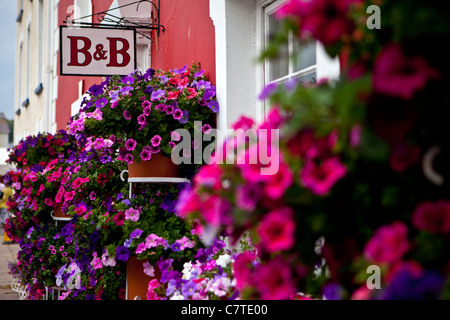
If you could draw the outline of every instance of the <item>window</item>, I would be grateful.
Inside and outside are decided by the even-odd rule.
[[[31,58],[31,23],[28,23],[26,35],[26,84],[25,82],[26,88],[26,99],[22,104],[23,106],[27,106],[29,102],[30,92],[30,78]]]
[[[22,94],[23,64],[23,43],[22,39],[19,40],[18,57],[18,69],[17,84],[16,89],[17,87],[17,104],[16,115],[20,115],[21,106],[22,100]]]
[[[38,0],[38,26],[37,24],[38,31],[37,36],[38,34],[38,41],[37,72],[36,77],[37,75],[37,85],[35,90],[35,94],[41,94],[43,87],[43,67],[44,63],[43,58],[43,50],[44,22],[43,24],[44,17],[43,0]]]
[[[308,44],[301,44],[295,35],[290,34],[287,42],[284,47],[280,47],[280,56],[276,58],[268,60],[264,63],[264,68],[265,84],[272,82],[283,82],[292,78],[298,78],[299,80],[307,82],[316,80],[316,43],[312,42]],[[266,47],[271,39],[281,30],[282,22],[275,17],[275,13],[277,9],[284,1],[276,1],[264,8],[264,47]]]
[[[74,11],[74,18],[78,20],[78,22],[80,22],[91,23],[92,21],[92,16],[91,18],[92,12],[92,4],[90,0],[75,0],[74,3],[75,10]]]
[[[322,44],[317,41],[312,41],[308,43],[301,43],[295,35],[291,33],[285,46],[280,49],[280,55],[276,58],[268,59],[264,62],[261,74],[262,78],[261,85],[261,89],[271,83],[285,83],[294,79],[303,83],[314,83],[326,78],[331,80],[339,77],[340,68],[338,58],[331,59],[327,54]],[[261,44],[259,48],[266,49],[272,37],[279,32],[282,25],[281,21],[275,18],[275,11],[287,0],[261,0],[259,4],[260,6],[260,20],[261,31],[259,35]],[[268,112],[269,108],[266,102],[262,102],[261,106],[263,117]]]

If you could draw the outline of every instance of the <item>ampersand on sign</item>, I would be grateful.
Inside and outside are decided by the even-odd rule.
[[[96,44],[96,50],[93,55],[93,58],[98,61],[99,60],[105,60],[107,59],[106,55],[107,51],[105,49],[105,51],[103,50],[104,46],[102,44],[98,44],[97,46]]]

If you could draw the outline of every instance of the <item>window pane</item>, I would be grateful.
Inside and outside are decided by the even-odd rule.
[[[294,37],[293,45],[294,49],[294,71],[299,71],[308,67],[312,66],[316,64],[316,43],[314,42],[300,44],[300,41]]]
[[[302,75],[297,78],[299,82],[306,86],[314,84],[317,82],[317,77],[316,72],[314,72],[304,75]]]
[[[289,58],[288,43],[287,43],[279,49],[279,57],[269,60],[269,81],[272,81],[287,75],[289,71]],[[267,24],[268,22],[268,38],[269,42],[279,32],[281,28],[281,20],[276,19],[273,14],[269,14]]]

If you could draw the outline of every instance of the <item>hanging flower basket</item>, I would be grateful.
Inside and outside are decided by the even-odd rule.
[[[54,210],[51,214],[52,218],[55,220],[63,220],[68,221],[66,220],[71,220],[72,218],[71,216],[66,214],[62,212],[62,203],[59,203],[54,209]]]
[[[154,154],[150,161],[143,161],[137,162],[136,160],[132,163],[128,164],[128,176],[132,178],[141,177],[179,177],[179,166],[173,163],[170,157],[167,157],[161,154]]]
[[[152,277],[148,275],[144,272],[144,260],[137,259],[137,256],[133,255],[127,260],[126,265],[126,271],[127,293],[127,300],[146,300],[148,289],[148,285],[149,281],[155,279],[159,280],[161,276],[160,272],[155,267],[154,272],[154,276]]]

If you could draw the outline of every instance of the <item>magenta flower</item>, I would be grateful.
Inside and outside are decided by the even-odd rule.
[[[302,169],[300,173],[300,180],[303,186],[311,190],[315,195],[322,196],[327,194],[336,182],[346,175],[347,171],[345,166],[338,157],[333,157],[322,161],[321,165],[317,165],[314,161],[307,161],[305,165]]]
[[[287,250],[291,249],[294,243],[294,239],[295,223],[293,219],[291,210],[288,208],[281,208],[281,209],[269,212],[263,218],[257,229],[258,234],[261,239],[262,246],[270,253],[282,250]]]
[[[367,243],[364,249],[364,254],[367,259],[376,262],[385,262],[390,263],[399,261],[409,248],[409,244],[407,235],[408,231],[407,227],[402,221],[395,221],[390,225],[385,225],[378,228],[373,236]]]
[[[136,249],[136,254],[139,254],[143,252],[147,249],[145,243],[143,242],[139,244],[138,245]]]
[[[180,109],[175,109],[177,110],[173,111],[172,115],[175,120],[180,120],[183,116],[183,111]]]
[[[126,109],[123,113],[123,117],[127,120],[131,120],[131,113],[127,110]]]
[[[125,142],[125,147],[127,151],[133,151],[135,148],[137,144],[137,143],[134,139],[130,138]]]
[[[142,125],[148,123],[146,122],[146,118],[145,114],[142,114],[138,116],[137,119],[138,124]]]
[[[438,79],[440,75],[439,71],[429,66],[428,62],[423,57],[417,56],[410,57],[406,56],[400,45],[396,44],[387,44],[382,50],[375,60],[373,75],[373,87],[375,91],[407,100],[411,99],[416,91],[423,90],[430,79]]]
[[[143,109],[143,113],[145,116],[149,116],[151,112],[151,108],[149,105],[148,107],[146,107]]]
[[[132,164],[134,159],[133,155],[129,153],[127,153],[124,157],[123,159],[126,163],[127,161],[127,164]]]
[[[45,198],[44,201],[45,204],[49,206],[52,206],[53,205],[53,201],[49,198]]]
[[[236,204],[238,208],[251,212],[252,212],[256,209],[258,201],[261,199],[262,194],[261,187],[257,184],[245,184],[238,187],[235,194],[236,198]]]
[[[143,161],[147,161],[151,160],[151,154],[152,154],[149,148],[144,147],[140,154],[140,156]]]
[[[210,133],[212,128],[209,124],[205,124],[204,126],[203,124],[202,131],[204,134],[208,134]]]
[[[165,109],[166,114],[168,115],[173,113],[174,111],[174,107],[171,105],[167,105]]]
[[[67,192],[65,193],[64,196],[65,201],[69,201],[72,200],[75,194],[75,191],[71,190],[73,191]]]
[[[293,181],[293,175],[288,165],[287,166],[284,162],[280,162],[278,169],[275,174],[267,175],[265,181],[264,190],[264,194],[268,197],[274,199],[278,199],[282,197],[287,189],[292,185]]]
[[[151,107],[152,103],[150,101],[146,100],[143,100],[145,101],[141,103],[141,104],[144,109],[148,107]]]
[[[155,106],[155,109],[161,111],[165,111],[166,107],[166,105],[164,104],[159,104]]]
[[[236,286],[239,290],[243,291],[245,288],[250,287],[254,285],[254,280],[252,276],[252,268],[256,260],[256,256],[254,252],[246,251],[237,256],[233,265],[233,270],[236,281]]]
[[[230,216],[231,206],[229,202],[225,199],[221,197],[216,195],[212,195],[203,203],[200,209],[203,217],[207,223],[213,226],[228,225],[232,224],[232,217]]]
[[[155,135],[151,140],[151,142],[152,146],[156,147],[160,145],[161,139],[162,138],[158,135]]]
[[[254,276],[257,281],[255,281],[256,286],[260,293],[262,300],[287,300],[291,295],[296,293],[296,289],[292,275],[289,261],[285,260],[282,256],[276,256],[274,259],[270,260],[264,265],[260,265],[256,268]]]
[[[450,202],[445,200],[438,200],[434,202],[428,201],[422,203],[417,206],[412,216],[412,223],[417,229],[426,231],[433,234],[446,234],[450,233]]]
[[[354,28],[354,23],[348,16],[348,12],[351,4],[355,2],[360,2],[360,0],[313,0],[309,1],[299,0],[288,0],[277,12],[278,18],[283,18],[287,16],[292,16],[298,19],[300,26],[300,36],[305,37],[311,35],[325,45],[330,45],[335,43],[345,34],[350,34]]]

